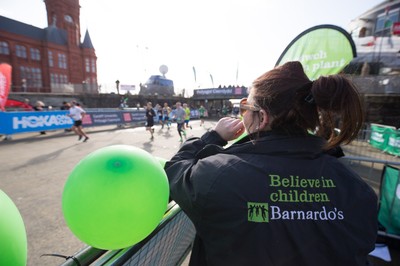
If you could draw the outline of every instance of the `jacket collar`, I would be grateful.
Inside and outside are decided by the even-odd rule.
[[[319,155],[323,152],[322,148],[326,141],[322,138],[311,135],[288,135],[277,132],[270,131],[261,133],[258,138],[253,134],[242,139],[225,150],[228,153],[251,153],[271,155],[301,156],[314,157]]]
[[[216,145],[208,145],[195,156],[199,159],[220,153],[227,154],[250,154],[277,155],[288,157],[313,158],[320,156],[323,152],[322,148],[325,143],[325,139],[311,135],[303,136],[305,135],[297,135],[291,136],[276,132],[268,131],[270,132],[261,132],[257,139],[254,134],[243,138],[229,147],[225,149],[223,147]]]

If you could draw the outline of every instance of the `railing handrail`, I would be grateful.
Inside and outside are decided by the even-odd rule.
[[[66,261],[59,266],[84,266],[89,265],[108,253],[109,256],[106,256],[110,259],[119,253],[127,253],[127,255],[132,255],[136,252],[142,247],[156,234],[168,224],[181,210],[178,204],[172,201],[168,205],[167,210],[163,218],[160,223],[154,231],[142,241],[130,247],[124,249],[114,250],[105,250],[99,249],[89,246],[86,247],[72,256],[69,256]],[[101,265],[108,261],[103,261]]]
[[[359,156],[347,156],[347,155],[341,158],[343,159],[355,161],[362,161],[375,163],[386,164],[396,165],[400,165],[400,162],[392,161],[388,160],[384,160],[375,158]]]

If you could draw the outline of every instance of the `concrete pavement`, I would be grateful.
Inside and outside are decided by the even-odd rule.
[[[62,214],[61,201],[64,185],[70,173],[76,164],[89,153],[106,146],[120,144],[132,145],[143,149],[155,156],[169,159],[180,147],[179,137],[176,128],[176,124],[173,124],[170,130],[156,126],[153,141],[150,140],[150,133],[146,131],[144,127],[132,128],[118,128],[114,126],[109,126],[85,129],[90,138],[88,142],[84,143],[72,132],[66,132],[62,130],[49,132],[45,135],[33,133],[14,135],[11,140],[0,141],[0,188],[13,200],[20,212],[24,221],[27,233],[28,243],[28,266],[47,265],[58,265],[64,262],[64,258],[41,256],[42,254],[51,253],[60,254],[69,256],[74,254],[86,245],[76,238],[66,225]],[[215,125],[215,121],[205,121],[205,128],[199,125],[200,121],[191,121],[192,129],[187,131],[189,136],[201,136],[209,128]]]

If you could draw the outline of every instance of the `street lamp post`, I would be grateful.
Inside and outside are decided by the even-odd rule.
[[[120,94],[119,91],[119,87],[120,81],[118,80],[117,79],[115,83],[116,83],[117,94],[119,95]]]

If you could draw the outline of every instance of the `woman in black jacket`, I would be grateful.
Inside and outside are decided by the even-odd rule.
[[[248,99],[243,99],[240,106],[243,119],[223,118],[218,122],[214,129],[201,137],[189,139],[165,166],[170,183],[171,197],[178,203],[194,224],[197,232],[189,265],[353,265],[367,265],[367,256],[374,248],[377,229],[377,198],[374,192],[358,175],[338,161],[331,151],[340,145],[351,142],[357,135],[363,122],[363,111],[357,90],[349,80],[339,75],[321,77],[314,81],[307,79],[300,62],[289,62],[262,75],[254,81]],[[241,135],[245,130],[249,135],[225,149],[226,143]],[[340,117],[340,131],[337,135],[333,130],[336,120]]]

